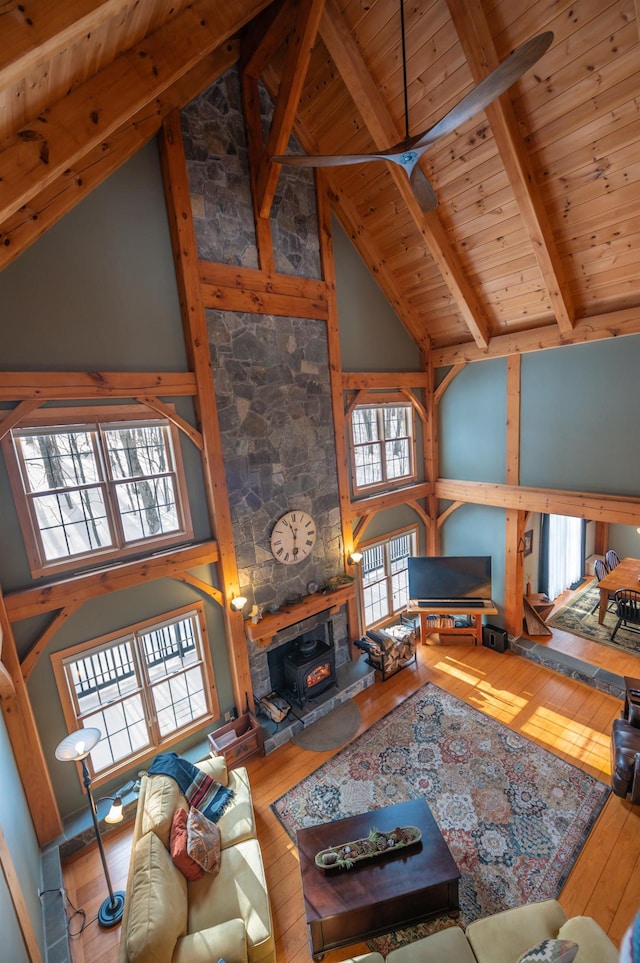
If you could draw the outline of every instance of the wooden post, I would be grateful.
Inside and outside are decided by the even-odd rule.
[[[348,557],[354,549],[347,447],[345,432],[344,402],[337,302],[336,297],[336,284],[330,204],[327,183],[324,175],[319,171],[316,180],[320,253],[323,278],[327,287],[328,314],[327,319],[327,336],[330,384],[336,452],[337,475],[345,567],[353,573],[353,568],[348,565]],[[347,602],[351,658],[357,658],[361,653],[352,645],[362,632],[359,616],[357,597],[353,596]]]
[[[15,639],[0,590],[0,632],[2,636],[2,661],[12,681],[15,693],[12,698],[1,698],[0,703],[37,838],[42,847],[63,833],[62,822],[45,759],[26,685],[21,668]]]
[[[219,557],[218,570],[223,589],[223,611],[235,704],[238,714],[253,706],[253,693],[242,613],[231,612],[229,602],[234,594],[239,594],[238,574],[214,387],[213,375],[201,289],[197,249],[193,223],[179,113],[176,109],[165,119],[159,140],[161,161],[188,361],[196,379],[197,393],[195,406],[203,443],[202,458],[205,486],[212,529],[218,542]]]
[[[526,512],[508,508],[505,513],[506,517],[505,532],[505,602],[504,613],[505,627],[508,633],[517,637],[522,634],[523,614],[523,540]],[[506,483],[515,486],[519,485],[521,370],[521,355],[512,355],[507,360],[506,383],[507,402],[506,435]]]
[[[427,422],[424,428],[423,448],[425,480],[429,483],[429,493],[427,497],[427,507],[430,524],[426,526],[425,539],[426,554],[431,556],[440,554],[440,528],[437,523],[438,507],[438,501],[435,495],[435,482],[439,475],[439,451],[438,408],[434,391],[435,377],[435,369],[431,361],[430,353],[421,350],[422,367],[428,373],[428,386],[422,390],[423,403],[427,414]]]

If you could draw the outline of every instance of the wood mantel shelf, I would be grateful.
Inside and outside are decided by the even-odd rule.
[[[355,584],[351,583],[332,592],[318,593],[307,596],[297,603],[290,605],[283,605],[277,613],[268,614],[255,624],[251,620],[245,621],[245,630],[247,638],[255,643],[261,648],[268,646],[277,632],[324,610],[336,611],[343,605],[355,597]]]

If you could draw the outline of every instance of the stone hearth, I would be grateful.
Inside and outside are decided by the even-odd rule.
[[[249,661],[253,687],[256,700],[270,693],[273,688],[269,667],[269,653],[302,636],[307,637],[317,632],[323,639],[327,622],[331,621],[331,633],[335,647],[337,683],[307,702],[302,709],[294,703],[286,718],[277,725],[256,705],[259,721],[263,728],[266,754],[288,741],[293,736],[375,681],[375,672],[361,660],[350,661],[346,609],[343,605],[338,611],[330,614],[325,610],[280,630],[269,645],[261,648],[249,642]]]

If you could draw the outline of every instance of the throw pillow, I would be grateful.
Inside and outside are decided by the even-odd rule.
[[[541,942],[527,951],[518,959],[517,963],[572,963],[579,949],[578,944],[569,940],[558,940],[546,939]]]
[[[174,864],[188,880],[196,880],[202,877],[205,871],[187,852],[188,844],[187,819],[188,815],[185,809],[179,807],[174,813],[171,825],[170,838],[170,853]]]
[[[220,832],[217,826],[195,808],[191,807],[187,820],[187,853],[205,871],[215,876],[218,874],[220,868],[221,850],[221,841]]]

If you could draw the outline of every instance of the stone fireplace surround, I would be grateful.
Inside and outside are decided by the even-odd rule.
[[[279,631],[268,646],[261,648],[249,641],[249,663],[255,699],[258,700],[272,691],[268,653],[316,630],[320,638],[325,638],[325,624],[331,619],[336,661],[337,685],[325,690],[301,708],[294,702],[286,718],[278,726],[256,706],[255,710],[264,733],[265,754],[270,752],[287,742],[295,735],[359,692],[375,682],[375,672],[361,659],[350,661],[346,607],[342,607],[331,615],[328,610],[324,610]]]

